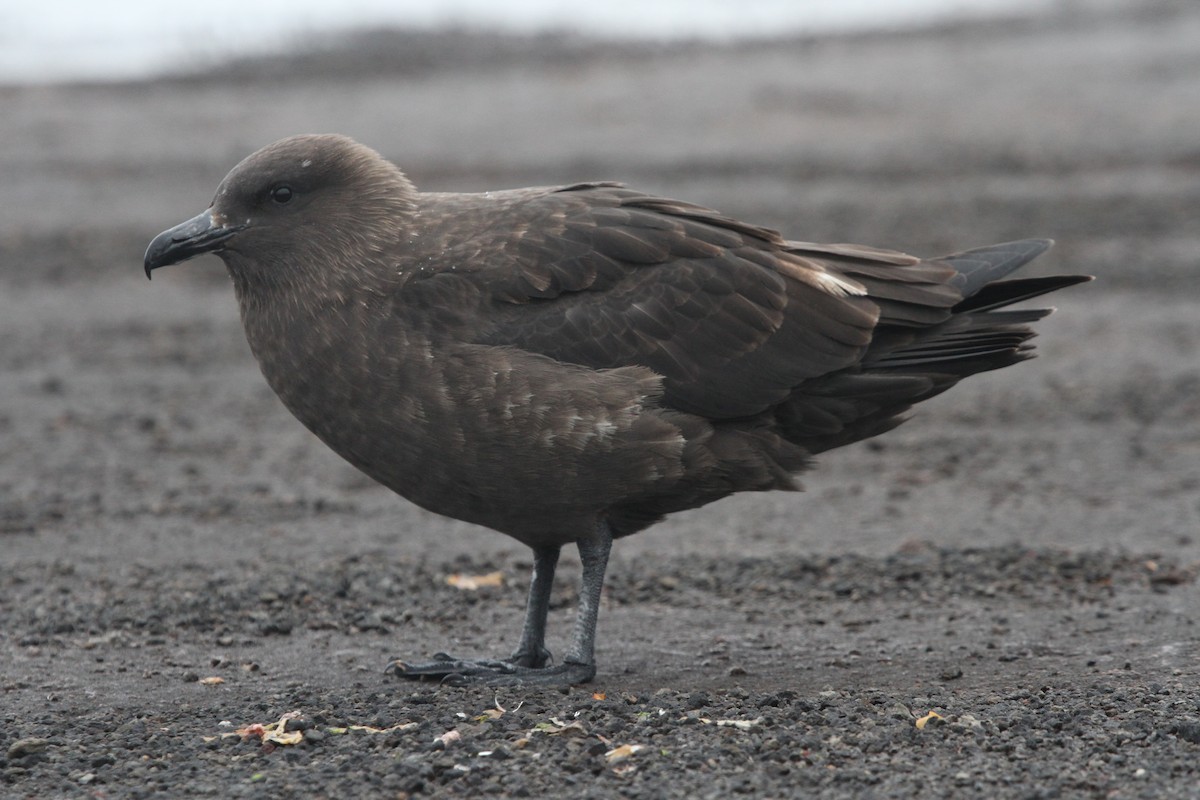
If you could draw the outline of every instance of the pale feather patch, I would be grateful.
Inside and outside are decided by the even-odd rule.
[[[605,417],[599,417],[593,425],[597,438],[603,440],[611,437],[617,432],[618,428],[612,421]]]
[[[777,263],[777,269],[780,274],[834,296],[842,297],[851,296],[865,296],[867,292],[865,286],[848,278],[836,275],[828,271],[825,266],[816,261],[788,253],[788,257],[780,258]]]
[[[865,296],[867,292],[866,288],[860,284],[827,272],[819,272],[814,275],[818,285],[828,293],[835,296]]]
[[[809,254],[824,255],[826,254],[900,266],[920,264],[921,259],[903,252],[872,247],[858,244],[842,243],[816,243],[797,241],[786,241],[788,250],[798,255]]]

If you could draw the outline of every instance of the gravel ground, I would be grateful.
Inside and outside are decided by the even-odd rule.
[[[747,45],[603,47],[564,40],[373,34],[346,51],[214,67],[203,74],[139,84],[0,88],[0,375],[0,797],[242,796],[289,793],[318,797],[497,795],[665,798],[755,796],[1200,797],[1200,758],[1200,358],[1200,234],[1200,8],[1172,2],[1074,4],[1069,15],[905,33]],[[381,673],[389,658],[450,652],[506,654],[517,635],[530,555],[503,537],[416,510],[358,475],[289,418],[257,373],[218,262],[202,260],[146,284],[139,263],[150,236],[195,212],[235,160],[283,134],[335,129],[393,156],[424,188],[456,191],[607,177],[711,206],[814,240],[854,240],[933,254],[1028,235],[1059,240],[1037,269],[1098,274],[1098,282],[1062,293],[1059,313],[1040,324],[1039,360],[973,380],[921,407],[912,421],[882,439],[826,455],[803,495],[741,496],[680,516],[616,546],[600,621],[597,681],[571,691],[459,689],[392,681]],[[564,650],[577,576],[567,561],[555,589],[550,647]],[[497,574],[498,584],[464,591],[445,578]]]

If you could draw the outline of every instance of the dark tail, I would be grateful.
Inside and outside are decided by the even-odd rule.
[[[1001,280],[1051,247],[1051,240],[1025,240],[981,248],[933,260],[956,270],[948,283],[958,289],[963,299],[951,308],[951,317],[931,326],[882,326],[856,369],[836,373],[809,383],[775,412],[788,437],[814,454],[874,436],[899,425],[910,406],[943,392],[971,374],[1001,368],[1032,357],[1033,322],[1051,313],[1051,308],[1003,310],[1006,306],[1093,279],[1077,275]]]
[[[961,291],[963,299],[951,309],[951,318],[893,342],[885,334],[862,361],[865,369],[902,369],[919,372],[924,368],[954,375],[954,381],[978,372],[1004,367],[1031,356],[1028,340],[1035,335],[1029,324],[1051,313],[1051,308],[1002,311],[998,309],[1066,287],[1091,280],[1091,276],[1059,276],[1006,280],[1000,280],[1047,250],[1054,242],[1044,239],[1033,239],[995,245],[935,259],[957,270],[949,282]]]
[[[959,273],[951,280],[951,284],[960,289],[964,299],[952,309],[955,313],[986,311],[1015,303],[1073,285],[1092,280],[1091,276],[1054,276],[1004,281],[998,280],[1028,263],[1052,246],[1053,241],[1048,239],[1030,239],[994,245],[936,259],[951,266]]]

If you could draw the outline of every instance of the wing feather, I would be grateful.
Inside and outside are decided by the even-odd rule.
[[[895,252],[852,245],[821,245],[786,241],[778,232],[738,221],[701,206],[649,196],[613,184],[582,184],[558,189],[526,190],[489,198],[490,212],[456,209],[482,222],[470,242],[446,242],[430,236],[431,245],[444,248],[438,263],[458,264],[457,276],[476,287],[475,308],[464,308],[461,322],[474,342],[515,347],[595,368],[643,365],[664,376],[665,402],[672,407],[718,419],[756,415],[788,398],[801,383],[852,366],[862,359],[880,326],[925,326],[943,322],[962,297],[947,281],[954,269]],[[411,299],[422,291],[413,280],[404,289]]]

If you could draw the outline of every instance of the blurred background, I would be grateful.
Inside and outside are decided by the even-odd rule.
[[[394,28],[434,32],[453,28],[520,35],[554,33],[606,38],[668,41],[695,38],[724,41],[736,39],[914,27],[940,22],[1044,11],[1064,0],[704,0],[613,1],[588,5],[554,0],[516,0],[499,4],[485,0],[349,0],[335,4],[313,0],[250,2],[215,0],[203,4],[128,0],[100,7],[85,0],[53,0],[37,4],[12,3],[0,12],[0,79],[42,82],[69,79],[145,78],[238,56],[277,54],[305,41],[319,42],[339,33]]]

